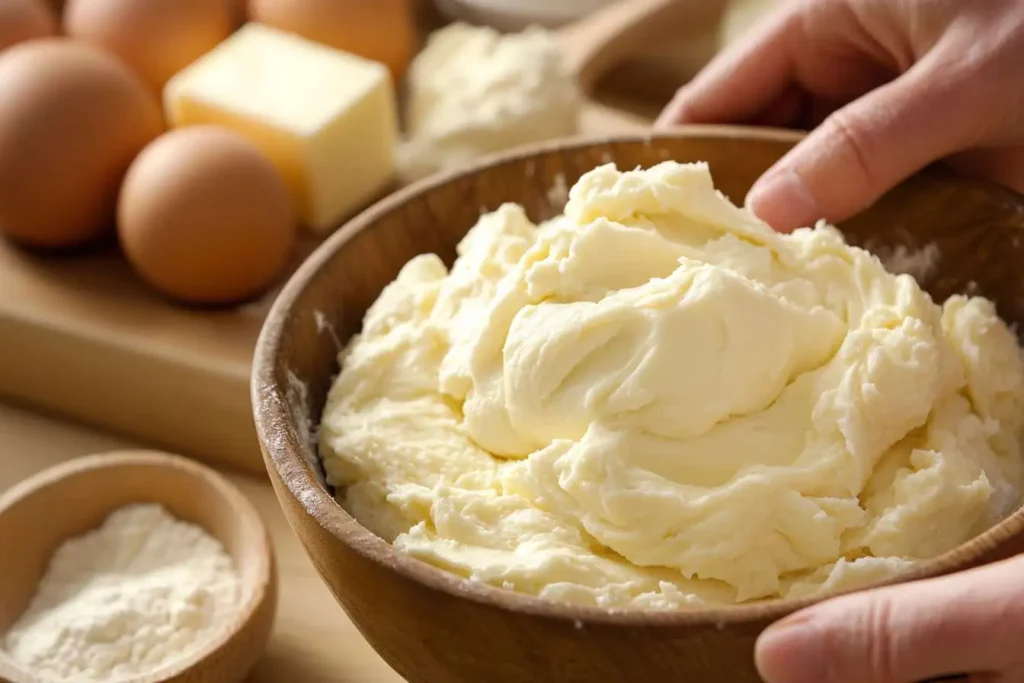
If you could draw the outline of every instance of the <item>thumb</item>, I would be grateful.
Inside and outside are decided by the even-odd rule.
[[[778,230],[788,232],[798,227],[809,226],[823,218],[832,222],[844,220],[869,205],[896,184],[932,162],[971,144],[980,125],[976,103],[965,99],[963,82],[947,73],[939,74],[925,62],[920,62],[899,78],[865,95],[833,113],[761,178],[748,195],[746,205],[757,215]]]
[[[1021,666],[1020,644],[1024,638],[1024,588],[1021,584],[1024,562],[1019,558],[999,564],[942,578],[847,595],[799,612],[764,631],[756,646],[756,662],[762,677],[769,683],[907,683],[913,681],[939,680],[959,674],[999,674]]]

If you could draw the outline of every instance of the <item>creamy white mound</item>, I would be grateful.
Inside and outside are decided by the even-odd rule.
[[[339,487],[339,501],[361,522],[405,552],[465,577],[548,598],[620,608],[660,609],[788,596],[861,585],[952,549],[1008,514],[1020,501],[1024,475],[1019,444],[1024,408],[1024,367],[1016,339],[986,299],[953,297],[940,307],[909,276],[888,274],[875,256],[846,244],[838,231],[824,224],[781,236],[715,191],[707,165],[670,163],[622,174],[609,164],[587,174],[572,188],[565,215],[538,227],[513,203],[482,217],[459,246],[459,257],[450,272],[434,254],[413,258],[367,313],[363,332],[348,345],[322,418],[321,451],[330,482]]]
[[[398,162],[403,176],[410,179],[465,166],[483,155],[519,146],[578,133],[582,98],[573,73],[568,68],[562,50],[553,33],[537,27],[519,33],[503,34],[491,28],[455,23],[433,33],[409,69],[407,124],[409,137],[399,149]]]

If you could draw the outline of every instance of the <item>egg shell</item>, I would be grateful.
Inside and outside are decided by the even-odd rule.
[[[120,181],[137,153],[164,129],[159,101],[130,70],[102,50],[61,38],[48,38],[21,43],[0,54],[0,233],[27,245],[38,247],[72,247],[98,238],[112,230]]]
[[[227,38],[237,25],[235,9],[228,0],[68,0],[64,13],[64,28],[68,35],[100,46],[112,53],[137,72],[158,93],[169,78]]]
[[[41,0],[0,0],[0,51],[19,43],[32,39],[46,37],[55,35],[57,31],[57,19],[50,7]]]
[[[250,19],[387,65],[396,83],[402,78],[416,50],[416,30],[414,12],[409,0],[249,0],[248,6]]]
[[[205,305],[236,303],[255,297],[273,284],[287,263],[296,239],[298,219],[287,186],[270,161],[253,144],[234,132],[211,126],[193,126],[175,130],[158,138],[138,156],[127,174],[120,197],[118,212],[118,231],[123,251],[140,276],[167,297],[186,303]]]

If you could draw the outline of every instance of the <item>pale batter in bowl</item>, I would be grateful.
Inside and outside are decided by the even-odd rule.
[[[451,272],[433,254],[414,258],[367,313],[363,330],[347,347],[321,423],[321,455],[340,502],[365,526],[420,559],[478,581],[550,598],[620,608],[662,609],[800,595],[870,583],[955,547],[1008,514],[1019,502],[1024,477],[1019,444],[1024,398],[1024,367],[1016,339],[986,299],[954,297],[940,307],[908,276],[890,275],[870,253],[846,245],[838,232],[824,225],[781,236],[716,192],[707,166],[671,163],[623,173],[608,165],[585,175],[572,190],[564,216],[537,227],[513,203],[483,217],[464,239]]]

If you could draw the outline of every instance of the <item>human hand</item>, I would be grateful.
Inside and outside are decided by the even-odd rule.
[[[863,209],[897,183],[937,159],[948,158],[960,169],[986,176],[1024,193],[1024,0],[786,0],[772,18],[716,57],[708,67],[680,91],[658,121],[659,127],[682,123],[745,123],[776,126],[818,127],[760,179],[747,197],[748,207],[776,229],[786,231],[824,219],[838,222]]]
[[[972,683],[1018,683],[1024,680],[1024,555],[959,574],[842,596],[794,614],[764,631],[757,644],[756,659],[761,676],[769,683],[912,683],[916,681],[960,680]],[[970,674],[969,679],[944,678],[955,674]]]

